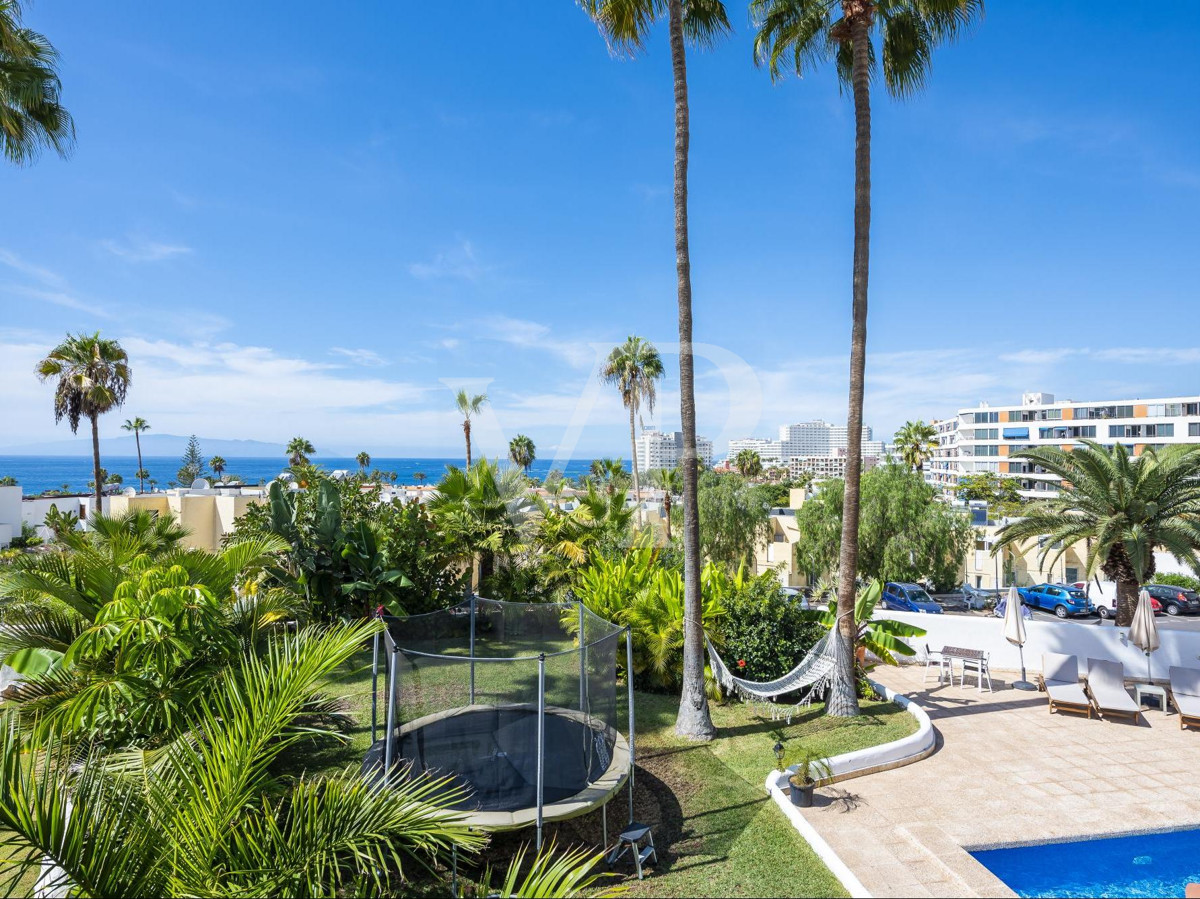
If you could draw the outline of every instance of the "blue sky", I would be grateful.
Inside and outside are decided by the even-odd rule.
[[[627,454],[626,419],[613,393],[595,383],[596,353],[634,332],[660,344],[670,372],[651,423],[678,426],[671,187],[672,106],[665,30],[637,60],[615,60],[575,3],[95,3],[38,0],[25,17],[61,50],[65,101],[77,119],[78,149],[67,163],[48,156],[29,169],[0,168],[9,227],[0,232],[0,446],[68,435],[50,416],[51,391],[29,375],[33,363],[65,330],[102,329],[129,349],[136,378],[126,409],[103,425],[109,435],[127,415],[144,415],[159,432],[279,440],[301,433],[328,449],[419,455],[457,452],[461,437],[448,385],[485,383],[494,405],[475,430],[483,451],[496,453],[515,432],[532,435],[542,454]],[[1200,184],[1200,7],[1184,4],[1165,17],[1143,3],[996,1],[973,37],[938,52],[927,92],[901,104],[874,92],[874,224],[867,420],[884,436],[908,418],[937,416],[978,401],[1015,402],[1029,388],[1080,399],[1200,393],[1200,348],[1196,336]],[[744,6],[730,6],[737,32],[714,52],[692,54],[692,249],[697,340],[709,346],[698,373],[700,431],[719,441],[814,417],[844,421],[852,211],[852,108],[828,72],[775,84],[752,64]]]

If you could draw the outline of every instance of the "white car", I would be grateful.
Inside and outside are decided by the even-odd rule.
[[[1093,580],[1089,582],[1076,582],[1071,586],[1085,591],[1089,599],[1095,607],[1101,619],[1116,618],[1116,583],[1108,581]]]

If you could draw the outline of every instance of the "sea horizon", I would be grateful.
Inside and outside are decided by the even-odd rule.
[[[92,476],[92,460],[90,456],[62,456],[0,455],[0,477],[13,476],[27,497],[49,490],[65,489],[69,492],[87,493]],[[424,483],[432,484],[440,480],[449,465],[463,466],[466,460],[461,457],[373,457],[369,469],[397,473],[397,484],[417,484],[416,474],[424,474]],[[269,482],[287,469],[286,461],[269,457],[232,457],[227,457],[223,480],[235,476],[250,485]],[[143,455],[143,463],[158,490],[168,489],[182,464],[180,457]],[[108,473],[122,475],[122,487],[138,486],[136,456],[114,456],[101,457],[101,465]],[[354,457],[312,457],[312,463],[330,471],[343,469],[357,472],[360,467]],[[588,472],[593,458],[569,460],[561,469],[565,477],[577,477]],[[552,470],[554,459],[537,459],[530,467],[529,472],[532,477],[543,478]],[[622,459],[624,466],[629,469],[629,460]]]

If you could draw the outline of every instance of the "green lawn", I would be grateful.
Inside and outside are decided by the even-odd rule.
[[[626,882],[631,896],[842,896],[845,891],[763,791],[763,781],[774,763],[772,745],[779,739],[792,748],[802,745],[829,756],[897,739],[916,730],[913,719],[891,703],[864,702],[862,718],[847,721],[825,718],[820,704],[806,710],[788,725],[785,721],[772,722],[765,709],[755,705],[735,703],[712,707],[719,735],[711,744],[696,745],[673,736],[677,697],[638,692],[636,818],[653,825],[661,862],[641,884],[631,877]],[[370,653],[331,690],[346,697],[355,723],[348,743],[340,747],[307,747],[290,762],[312,771],[359,764],[370,741]],[[602,839],[601,815],[597,813],[547,828],[561,845],[585,843],[599,847]],[[532,831],[498,835],[486,856],[499,868],[522,842],[533,839]],[[610,833],[626,820],[629,812],[627,790],[609,804]],[[622,864],[618,872],[625,876],[629,869]],[[626,732],[624,714],[619,725]]]

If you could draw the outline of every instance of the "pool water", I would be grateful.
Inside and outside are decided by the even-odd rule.
[[[1183,897],[1187,882],[1200,882],[1200,829],[1162,833],[971,852],[973,856],[1021,897]]]

